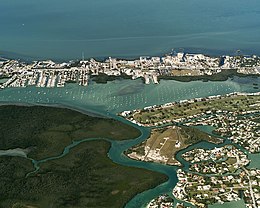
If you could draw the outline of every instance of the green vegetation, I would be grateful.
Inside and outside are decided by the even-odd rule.
[[[183,126],[180,131],[181,133],[186,139],[184,142],[186,145],[189,145],[197,143],[201,141],[206,141],[214,143],[219,143],[223,142],[223,140],[213,136],[208,135],[207,133],[203,132],[200,130],[193,127],[189,127]]]
[[[104,138],[108,138],[118,140],[123,140],[135,138],[139,136],[140,132],[135,128],[112,119],[107,119],[88,116],[72,110],[37,106],[32,107],[10,106],[0,106],[0,113],[1,117],[0,124],[0,146],[2,150],[18,148],[30,148],[31,150],[29,157],[39,160],[48,157],[55,156],[61,154],[64,148],[74,140],[80,140],[86,138],[95,138],[99,137]]]
[[[93,141],[91,142],[86,142],[72,149],[70,153],[63,158],[49,162],[43,164],[40,170],[36,175],[25,178],[24,176],[26,172],[31,170],[31,168],[25,159],[17,158],[1,158],[1,174],[0,187],[7,187],[0,190],[0,207],[10,207],[14,204],[24,205],[24,207],[38,207],[42,208],[57,207],[73,207],[78,208],[93,207],[121,207],[137,193],[153,187],[157,184],[161,183],[167,179],[160,174],[136,168],[124,167],[113,163],[106,155],[110,146],[108,142],[102,141]]]
[[[242,77],[250,76],[251,77],[256,77],[260,75],[256,75],[248,74],[250,75],[238,73],[236,69],[229,69],[227,70],[223,70],[219,73],[211,75],[190,76],[159,76],[159,80],[161,79],[170,80],[174,80],[183,82],[187,82],[200,80],[207,81],[225,81],[229,78],[231,78],[235,76]]]
[[[153,129],[149,138],[140,144],[136,145],[129,149],[125,153],[129,157],[134,159],[146,161],[153,161],[167,164],[172,165],[180,165],[179,161],[175,157],[178,151],[184,149],[190,145],[197,143],[201,141],[206,141],[214,143],[219,143],[223,142],[223,140],[209,135],[203,132],[198,129],[191,127],[181,126],[183,127],[171,126],[167,126],[169,127],[157,128]]]
[[[180,136],[179,130],[180,128],[175,126],[171,126],[169,127],[154,129],[152,130],[151,135],[148,139],[141,143],[133,147],[126,152],[127,155],[132,158],[137,159],[148,161],[152,160],[158,162],[173,165],[179,164],[175,157],[176,152],[188,146],[184,142],[186,138],[181,135]],[[158,152],[156,156],[155,157],[155,152]],[[179,147],[175,145],[179,143]],[[134,157],[130,154],[134,153]]]
[[[91,79],[97,83],[104,84],[105,84],[109,81],[113,81],[119,79],[131,79],[131,76],[128,75],[123,73],[119,76],[113,75],[108,75],[104,73],[100,73],[97,75],[93,75],[90,77],[94,79]]]
[[[84,142],[71,149],[70,153],[62,158],[42,163],[40,170],[36,173],[26,177],[26,174],[34,169],[31,161],[25,158],[15,157],[0,157],[0,201],[0,208],[5,208],[9,207],[16,208],[61,208],[66,207],[81,208],[92,207],[90,208],[123,207],[125,203],[138,193],[153,187],[165,181],[167,177],[161,174],[137,168],[126,167],[115,164],[106,156],[110,146],[108,142],[99,140]],[[30,157],[45,158],[53,155],[57,155],[74,139],[81,139],[89,137],[106,137],[120,140],[134,138],[140,134],[138,130],[114,120],[87,116],[71,110],[45,107],[30,107],[8,106],[0,106],[1,119],[0,124],[0,146],[4,149],[20,147],[23,148],[32,147]]]
[[[252,121],[259,123],[260,123],[260,117],[257,118]]]
[[[164,120],[172,120],[184,117],[193,116],[197,114],[204,113],[208,111],[216,112],[218,110],[225,110],[233,112],[239,112],[244,111],[255,110],[258,108],[255,104],[260,98],[260,96],[232,96],[228,97],[221,97],[211,100],[202,99],[202,101],[196,101],[192,103],[187,102],[168,107],[157,107],[156,109],[142,110],[139,112],[134,114],[133,117],[134,119],[143,124],[155,125],[154,123],[162,122]]]

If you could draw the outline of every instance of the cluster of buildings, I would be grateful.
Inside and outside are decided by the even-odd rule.
[[[219,148],[215,148],[210,150],[202,149],[194,149],[183,154],[182,157],[187,161],[191,163],[191,165],[189,168],[190,171],[205,174],[220,174],[231,173],[236,172],[239,168],[244,167],[250,163],[250,160],[248,159],[246,154],[232,145],[226,145],[224,146]]]
[[[179,181],[173,190],[173,195],[178,199],[192,204],[198,207],[206,207],[211,204],[228,202],[240,200],[243,198],[247,208],[258,208],[260,205],[260,194],[259,190],[260,180],[260,170],[248,170],[244,168],[238,174],[228,175],[198,175],[200,174],[186,172],[180,169],[177,172],[178,177]]]
[[[86,86],[88,85],[89,76],[89,72],[83,68],[71,67],[71,63],[66,63],[58,64],[51,61],[34,62],[33,64],[29,64],[21,63],[15,60],[5,62],[0,68],[0,77],[4,77],[8,80],[0,85],[0,89],[3,89],[7,87],[25,87],[27,86],[46,87],[50,88],[55,87],[64,87],[66,82],[77,82],[79,85]]]
[[[209,120],[210,116],[214,116],[214,114],[227,114],[230,112],[227,109],[228,104],[225,104],[225,100],[230,99],[246,98],[246,96],[259,96],[260,92],[256,93],[239,93],[235,92],[224,95],[219,95],[211,96],[203,98],[197,98],[186,100],[182,100],[177,102],[173,102],[160,105],[147,106],[143,109],[137,109],[130,111],[122,111],[119,115],[132,122],[140,126],[147,126],[149,127],[158,126],[175,123],[184,123],[187,125],[207,125],[209,124],[203,121]],[[253,101],[249,101],[248,106],[249,108],[244,111],[240,111],[234,108],[234,113],[242,115],[247,114],[258,112],[260,102],[254,103],[254,99]],[[197,108],[186,115],[180,115],[175,112],[177,108],[178,109],[184,108],[184,109],[187,113],[192,107]],[[213,112],[211,108],[214,102],[219,104],[220,107]],[[206,106],[200,109],[200,105]],[[197,122],[189,122],[194,119]],[[249,110],[251,109],[256,109],[253,111]],[[223,103],[223,105],[220,104]]]
[[[191,208],[191,206],[187,206],[183,204],[185,203],[180,203],[178,202],[175,207],[176,208]]]
[[[199,125],[209,125],[215,127],[214,132],[217,134],[227,138],[231,140],[231,141],[240,145],[250,152],[255,153],[260,152],[260,123],[256,120],[259,120],[260,116],[260,101],[255,106],[255,110],[245,111],[240,113],[236,112],[220,112],[219,114],[215,114],[208,117],[202,118],[198,120],[189,121],[186,125],[190,125],[194,126]]]
[[[170,158],[165,155],[161,152],[161,150],[167,141],[169,139],[166,137],[167,138],[163,138],[159,145],[161,145],[156,147],[150,146],[148,144],[144,143],[141,144],[143,145],[142,147],[132,148],[130,153],[127,154],[128,157],[134,159],[142,161],[151,161],[165,164],[171,165],[169,163],[170,162],[168,162]],[[178,161],[177,161],[172,164],[173,165],[180,165]],[[145,149],[142,152],[138,151],[141,148]]]
[[[191,76],[210,75],[218,73],[223,70],[236,69],[241,73],[248,74],[260,74],[260,60],[257,56],[247,57],[237,56],[233,57],[229,56],[216,57],[212,57],[201,54],[177,53],[173,55],[167,55],[163,57],[140,57],[139,59],[131,60],[123,60],[115,59],[110,57],[104,61],[98,61],[93,59],[78,61],[71,61],[67,63],[56,63],[52,61],[35,61],[32,63],[26,63],[15,60],[0,60],[0,77],[7,77],[9,78],[5,83],[0,86],[2,89],[6,87],[24,87],[30,85],[35,85],[39,87],[60,87],[64,86],[64,83],[70,81],[75,81],[82,85],[86,86],[88,82],[88,75],[94,75],[105,74],[109,76],[120,76],[124,74],[130,76],[134,79],[141,77],[143,78],[146,84],[154,83],[158,85],[158,76]]]
[[[154,199],[148,204],[146,208],[175,208],[174,204],[174,200],[167,195],[160,195],[160,196]]]
[[[221,135],[244,148],[238,149],[235,145],[229,144],[218,148],[210,149],[200,149],[196,148],[181,155],[189,164],[189,169],[185,170],[179,169],[177,173],[178,177],[178,183],[173,189],[173,194],[176,199],[189,203],[197,207],[206,207],[211,204],[228,202],[243,199],[247,208],[256,208],[260,207],[260,170],[256,169],[247,169],[250,162],[247,153],[255,153],[260,152],[260,102],[259,98],[260,92],[256,93],[233,93],[222,96],[218,95],[205,98],[198,98],[165,104],[158,106],[150,106],[140,110],[128,111],[122,112],[120,115],[135,123],[145,126],[155,126],[180,124],[186,126],[212,126],[214,134]],[[142,120],[142,115],[145,119],[150,115],[157,118],[151,123],[147,124],[145,120]],[[187,113],[180,116],[175,113],[180,108]],[[163,115],[167,113],[171,116],[166,119]],[[152,158],[156,162],[159,158]]]
[[[189,206],[184,205],[184,203],[177,202],[175,203],[173,198],[170,197],[166,194],[162,195],[161,195],[158,197],[149,202],[149,204],[145,207],[148,208],[192,208]]]
[[[162,65],[161,69],[164,70],[170,69],[187,70],[199,70],[201,71],[200,75],[210,75],[221,72],[221,70],[226,69],[237,69],[247,74],[254,73],[259,73],[260,67],[260,61],[259,57],[255,56],[230,56],[212,57],[201,54],[175,53],[177,54],[169,56],[162,57]],[[192,75],[192,72],[191,72],[186,75]]]
[[[252,56],[238,56],[234,57],[230,56],[225,56],[225,59],[223,65],[224,68],[237,68],[239,73],[249,74],[254,73],[252,74],[260,72],[259,64],[260,62],[260,58],[255,55]]]

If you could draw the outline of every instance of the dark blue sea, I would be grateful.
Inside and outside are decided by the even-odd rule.
[[[93,57],[99,58],[111,56],[132,58],[143,55],[162,55],[172,50],[183,50],[187,52],[201,52],[209,54],[235,54],[239,48],[243,54],[260,54],[260,0],[254,0],[152,0],[27,0],[0,0],[0,56],[4,56],[60,59],[64,60],[81,58],[83,51],[86,58]]]

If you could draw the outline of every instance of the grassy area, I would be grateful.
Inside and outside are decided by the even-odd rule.
[[[174,164],[178,163],[175,157],[176,152],[186,147],[185,143],[186,137],[180,134],[180,128],[178,127],[168,127],[170,128],[154,129],[152,132],[151,137],[147,140],[146,145],[150,147],[150,150],[153,150],[160,149],[160,155],[165,157],[168,158],[167,162],[165,163],[170,164]]]
[[[198,101],[193,103],[187,103],[187,102],[168,107],[159,107],[155,109],[143,110],[133,115],[134,119],[143,124],[152,124],[157,123],[164,120],[172,120],[180,118],[185,117],[191,116],[209,111],[225,110],[233,112],[235,111],[239,112],[251,110],[257,110],[259,107],[259,105],[254,105],[260,100],[260,96],[233,96],[231,97],[225,97],[219,98],[212,100],[207,100],[203,99],[202,101]]]
[[[208,135],[208,134],[193,127],[189,127],[183,126],[180,131],[182,136],[186,138],[184,142],[185,144],[189,145],[197,143],[202,141],[206,141],[218,144],[219,143],[223,142],[223,140],[219,138],[212,136]]]
[[[132,158],[146,161],[150,161],[150,160],[171,165],[178,165],[179,163],[175,158],[175,154],[179,151],[187,147],[192,144],[202,141],[206,141],[216,143],[222,142],[222,140],[215,137],[212,137],[205,133],[195,128],[191,127],[187,127],[183,126],[184,127],[169,126],[171,127],[167,127],[155,129],[152,130],[151,135],[147,140],[133,147],[126,152],[127,155]]]
[[[26,148],[30,147],[32,149],[28,156],[36,159],[40,159],[61,154],[65,146],[69,145],[74,140],[80,140],[85,138],[98,137],[104,137],[119,140],[133,139],[140,135],[140,131],[135,128],[112,119],[107,119],[88,116],[72,110],[47,107],[33,106],[35,107],[7,106],[0,106],[0,113],[1,117],[0,122],[0,145],[1,149]]]
[[[138,193],[153,187],[167,180],[167,177],[161,174],[142,169],[121,166],[114,163],[106,156],[110,146],[109,142],[101,141],[97,141],[85,142],[71,149],[70,153],[62,158],[54,160],[41,164],[40,170],[36,173],[26,177],[27,173],[33,171],[33,166],[31,161],[24,158],[14,157],[0,157],[0,201],[0,208],[5,208],[9,207],[16,208],[61,208],[66,207],[81,208],[92,207],[90,208],[122,207],[134,196]],[[138,130],[114,120],[87,116],[80,113],[65,109],[41,107],[0,106],[1,119],[0,124],[0,145],[1,149],[7,149],[19,147],[23,148],[32,147],[31,157],[44,158],[58,154],[62,151],[64,147],[70,143],[72,139],[80,139],[88,137],[107,137],[120,140],[134,138],[140,134]]]

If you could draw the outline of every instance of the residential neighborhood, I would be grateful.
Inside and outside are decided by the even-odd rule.
[[[206,98],[198,98],[148,107],[131,111],[125,111],[119,114],[132,122],[142,126],[149,126],[152,130],[152,135],[148,140],[146,145],[141,146],[145,154],[144,158],[148,157],[155,162],[161,161],[162,154],[153,154],[149,156],[149,152],[155,147],[154,144],[162,145],[169,140],[175,141],[174,144],[168,144],[168,155],[171,151],[176,156],[181,149],[185,152],[180,155],[186,162],[184,166],[182,161],[182,166],[177,170],[178,181],[177,185],[173,188],[173,196],[178,200],[189,203],[197,207],[207,207],[212,204],[243,200],[247,208],[256,208],[260,207],[260,170],[256,168],[248,168],[251,162],[248,154],[255,154],[260,152],[260,101],[259,97],[260,93],[230,93],[232,94],[211,96]],[[180,134],[191,142],[199,146],[186,151],[187,146],[183,146],[184,141],[178,138]],[[165,129],[172,129],[170,128],[183,129],[188,128],[184,132],[180,130],[179,134],[165,134]],[[133,148],[128,155],[130,158],[133,154],[140,155],[140,145],[137,149]],[[218,145],[213,148],[209,148],[205,143],[198,143],[202,141],[213,142]],[[204,135],[200,132],[207,134],[210,139],[203,139]],[[154,132],[158,132],[154,141],[150,141],[154,136]],[[154,150],[161,153],[162,147]],[[176,145],[180,147],[176,153]],[[222,138],[222,142],[215,141]]]
[[[192,54],[180,52],[159,57],[139,57],[139,59],[127,60],[118,59],[109,57],[103,61],[98,61],[92,58],[88,60],[73,61],[60,63],[57,63],[50,60],[42,61],[36,61],[29,63],[16,60],[0,59],[0,78],[6,78],[6,81],[0,85],[0,89],[3,89],[7,87],[24,87],[33,85],[39,87],[64,87],[66,82],[76,82],[80,85],[87,86],[88,82],[90,76],[97,76],[103,74],[110,76],[120,77],[121,76],[128,76],[133,79],[142,78],[145,84],[159,84],[159,78],[167,78],[184,76],[210,76],[228,70],[233,69],[237,70],[237,73],[255,75],[260,75],[260,58],[256,56],[246,57],[248,56],[230,56],[212,57],[201,54]]]
[[[200,174],[186,172],[180,169],[177,172],[179,182],[176,185],[173,190],[173,194],[177,199],[185,201],[190,203],[198,207],[206,207],[211,204],[220,203],[241,200],[242,195],[245,202],[247,208],[258,208],[260,205],[260,194],[259,190],[260,182],[260,170],[248,170],[243,168],[238,174],[233,174],[217,176],[213,175],[198,175]]]

